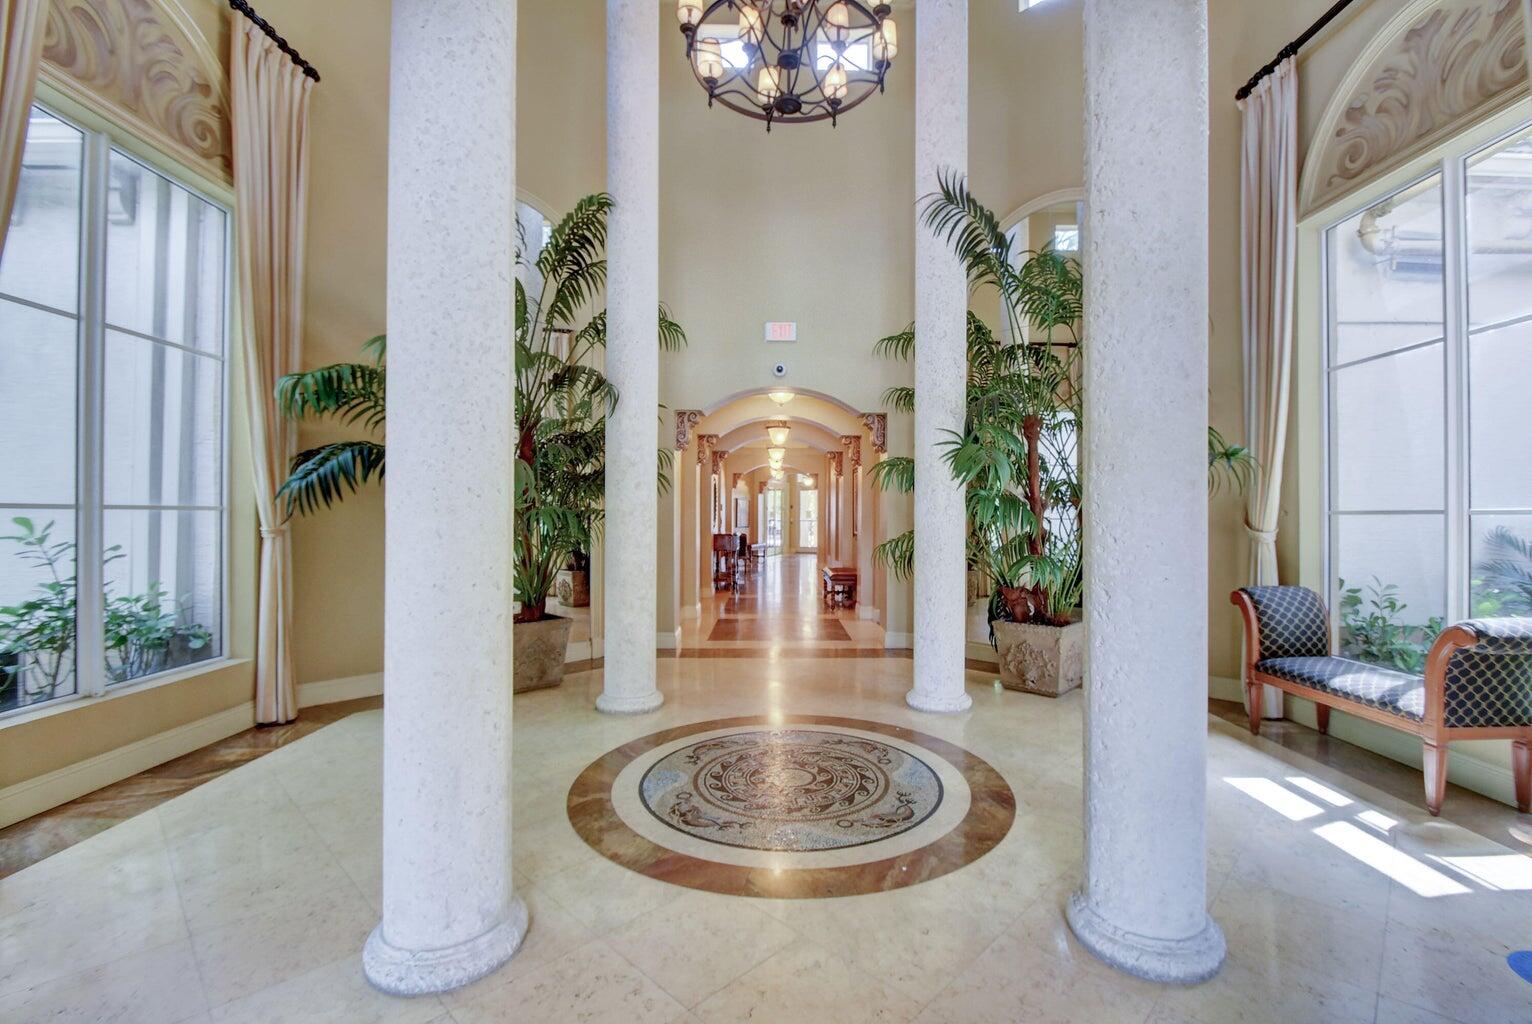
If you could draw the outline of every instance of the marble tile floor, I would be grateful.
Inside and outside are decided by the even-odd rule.
[[[1230,959],[1216,980],[1184,990],[1142,983],[1102,967],[1072,941],[1058,908],[1079,877],[1081,844],[1079,693],[1055,700],[996,690],[982,673],[969,673],[973,711],[957,717],[920,716],[903,705],[912,665],[903,659],[664,659],[665,708],[637,719],[592,713],[600,673],[574,675],[560,688],[515,699],[515,879],[533,914],[530,936],[515,960],[491,977],[449,995],[406,1001],[375,994],[362,980],[358,951],[378,915],[380,712],[358,712],[240,766],[0,881],[0,1021],[221,1022],[519,1022],[812,1022],[1244,1024],[1306,1022],[1501,1024],[1532,1020],[1532,988],[1505,967],[1509,950],[1532,947],[1532,851],[1509,837],[1518,815],[1482,809],[1477,832],[1457,816],[1479,799],[1454,788],[1441,821],[1390,789],[1414,773],[1377,758],[1352,771],[1209,717],[1209,900],[1229,939]],[[701,720],[770,714],[846,715],[920,730],[976,752],[1006,777],[1019,802],[1014,826],[995,850],[957,871],[908,888],[837,899],[748,899],[682,889],[628,872],[587,848],[568,823],[567,788],[589,761],[640,735]]]
[[[208,781],[354,713],[381,707],[381,698],[366,698],[304,709],[299,719],[286,725],[257,727],[247,730],[28,819],[0,829],[0,879],[1,879],[157,806]]]
[[[740,650],[760,653],[838,650],[879,650],[884,646],[884,629],[875,621],[860,619],[856,607],[830,607],[822,598],[817,556],[810,554],[773,555],[748,570],[738,587],[721,589],[702,588],[699,613],[681,623],[680,647],[683,658],[687,651]]]

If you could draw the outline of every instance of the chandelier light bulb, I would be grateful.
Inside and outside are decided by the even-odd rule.
[[[704,80],[714,83],[723,76],[724,63],[720,44],[717,39],[701,39],[696,42],[694,50],[697,70]]]
[[[875,60],[886,63],[892,62],[898,52],[898,38],[897,25],[892,17],[885,17],[881,22],[873,38],[873,55]]]
[[[677,18],[684,31],[689,28],[694,28],[700,23],[703,13],[703,0],[678,0],[677,11]]]
[[[740,7],[740,11],[738,27],[738,36],[741,41],[753,46],[760,46],[764,35],[764,19],[761,11],[750,2],[745,2]]]
[[[788,443],[788,439],[790,432],[790,428],[784,424],[782,425],[775,425],[767,427],[767,433],[772,445],[776,446],[780,448],[784,446]]]
[[[839,46],[844,46],[847,42],[849,37],[851,21],[850,9],[843,0],[837,0],[826,10],[823,23],[826,35],[831,41]]]
[[[836,62],[827,71],[822,83],[822,90],[827,99],[834,101],[843,101],[849,92],[848,77],[846,69],[840,62]]]
[[[756,92],[760,95],[763,105],[772,103],[781,96],[781,69],[773,65],[762,66],[759,72]],[[745,10],[749,8],[741,8]]]

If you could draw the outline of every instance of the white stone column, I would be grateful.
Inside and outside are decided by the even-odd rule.
[[[927,712],[960,712],[972,705],[964,686],[966,534],[963,492],[941,457],[940,441],[963,428],[965,403],[967,286],[963,268],[947,241],[917,223],[915,271],[915,376],[914,455],[915,462],[914,687],[905,697],[910,707]],[[966,174],[968,142],[968,5],[966,0],[923,0],[915,6],[915,183],[917,200],[938,189],[938,172]]]
[[[1226,952],[1222,934],[1207,912],[1205,814],[1208,577],[1206,487],[1208,236],[1208,104],[1206,0],[1085,0],[1086,186],[1083,476],[1087,647],[1085,746],[1085,884],[1067,903],[1068,920],[1081,942],[1107,963],[1134,975],[1166,982],[1198,982],[1215,974]]]
[[[606,374],[621,396],[606,430],[606,623],[604,687],[596,708],[610,713],[641,713],[657,709],[664,700],[656,685],[657,519],[656,457],[659,392],[658,318],[659,20],[652,0],[607,0],[607,183],[614,200],[608,231]]]
[[[371,984],[389,993],[411,995],[452,990],[492,971],[514,955],[527,929],[527,910],[513,892],[511,866],[512,535],[514,446],[513,304],[516,0],[393,0],[392,13],[389,168],[388,328],[389,334],[389,478],[386,490],[382,921],[366,941],[362,964]]]

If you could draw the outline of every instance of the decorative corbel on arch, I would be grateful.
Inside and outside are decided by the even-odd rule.
[[[835,451],[827,453],[830,469],[835,477],[840,477],[844,475],[844,452],[840,451]]]
[[[1306,158],[1300,186],[1300,209],[1304,215],[1324,207],[1435,146],[1467,126],[1498,111],[1528,93],[1528,34],[1524,0],[1414,0],[1389,22],[1360,55],[1321,117]]]
[[[163,151],[171,157],[221,183],[232,181],[232,129],[225,68],[177,0],[48,0],[40,75],[52,86]]]
[[[854,469],[862,465],[862,459],[861,438],[856,435],[842,435],[840,439],[849,456],[851,465]]]
[[[731,488],[731,492],[739,487],[742,480],[745,474],[736,472],[732,474]]]
[[[710,452],[710,474],[717,477],[722,481],[725,463],[729,453],[715,450]]]
[[[871,436],[871,444],[874,451],[881,454],[887,452],[887,414],[880,412],[874,413],[862,413],[859,418],[865,425]]]
[[[690,442],[692,432],[705,416],[703,410],[691,409],[680,409],[675,411],[675,450],[680,451],[685,449]]]
[[[700,433],[696,435],[697,445],[697,464],[702,465],[709,465],[712,471],[716,472],[716,449],[720,436],[716,434],[704,434]]]

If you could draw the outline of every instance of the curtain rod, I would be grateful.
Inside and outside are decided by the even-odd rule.
[[[1259,82],[1274,72],[1279,64],[1286,59],[1297,55],[1299,51],[1351,4],[1354,0],[1338,0],[1325,13],[1297,38],[1288,44],[1268,63],[1258,70],[1236,94],[1236,101],[1242,101],[1249,95]]]
[[[319,72],[309,63],[263,18],[244,0],[228,0],[229,6],[251,21],[276,44],[280,51],[289,57],[305,76],[310,78],[316,83],[320,81]]]

